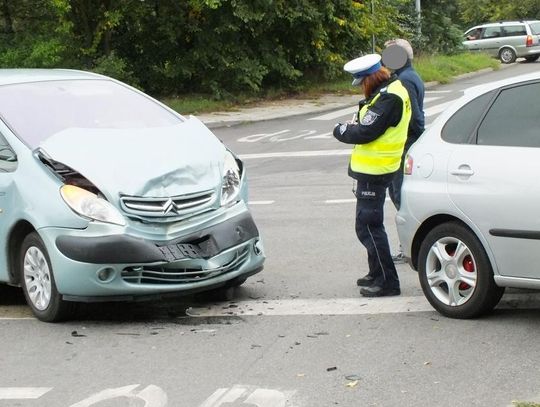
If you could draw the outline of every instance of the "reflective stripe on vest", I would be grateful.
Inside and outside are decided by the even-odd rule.
[[[411,106],[408,93],[399,80],[395,80],[386,88],[386,92],[397,95],[403,101],[403,106],[401,119],[397,126],[388,128],[385,133],[370,143],[355,145],[354,149],[351,156],[350,166],[352,171],[365,174],[380,175],[394,172],[399,169],[406,139],[409,124],[411,117]],[[359,113],[359,122],[365,116],[369,108],[377,101],[381,94],[381,92],[374,97],[370,103],[362,107]]]

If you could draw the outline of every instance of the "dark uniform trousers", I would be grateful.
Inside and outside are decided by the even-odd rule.
[[[376,183],[363,181],[357,181],[357,187],[355,193],[357,198],[356,213],[356,222],[355,227],[358,238],[367,250],[368,255],[369,275],[374,278],[374,284],[380,287],[391,289],[399,288],[400,286],[397,272],[391,256],[387,235],[383,224],[384,218],[384,206],[386,194],[386,190],[392,181],[393,177],[381,176],[381,182]]]

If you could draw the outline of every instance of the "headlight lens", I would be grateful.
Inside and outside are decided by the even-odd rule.
[[[82,216],[90,219],[122,226],[126,224],[124,218],[114,206],[104,199],[98,197],[97,195],[77,186],[69,185],[65,185],[60,188],[61,196],[69,207],[78,214]]]
[[[225,206],[230,204],[236,200],[239,194],[240,190],[240,170],[237,162],[232,154],[228,150],[225,156],[223,174],[221,196],[221,205]]]

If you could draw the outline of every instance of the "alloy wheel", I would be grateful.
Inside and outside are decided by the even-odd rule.
[[[45,255],[39,248],[33,246],[28,248],[24,256],[23,265],[24,275],[24,279],[29,298],[35,308],[41,311],[45,310],[50,304],[52,292],[51,279],[51,275]]]
[[[477,266],[473,255],[470,249],[460,240],[454,237],[444,237],[436,241],[430,248],[426,261],[426,275],[429,287],[437,299],[444,304],[451,306],[459,306],[470,300],[475,290],[477,282]]]

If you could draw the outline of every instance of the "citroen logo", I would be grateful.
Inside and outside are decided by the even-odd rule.
[[[171,213],[177,213],[176,210],[176,206],[171,198],[169,198],[163,205],[163,214],[165,215]]]

